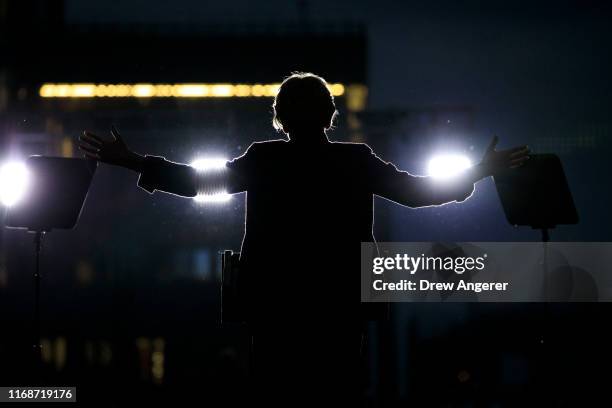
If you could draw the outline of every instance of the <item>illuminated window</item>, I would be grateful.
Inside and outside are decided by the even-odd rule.
[[[71,84],[65,84],[44,83],[39,90],[39,95],[44,98],[77,98],[110,97],[155,98],[223,98],[246,97],[275,97],[280,87],[280,83],[264,84],[235,84],[223,83],[213,84],[195,83],[173,84],[148,84],[144,83],[128,84],[95,84],[91,83]],[[368,88],[362,85],[350,85],[349,91],[353,90],[353,106],[364,106],[365,102],[360,102],[360,98],[364,100]],[[338,83],[328,84],[331,93],[335,96],[342,96],[345,92],[345,85]]]

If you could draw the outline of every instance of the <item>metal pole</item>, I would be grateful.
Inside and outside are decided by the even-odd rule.
[[[543,228],[541,232],[542,232],[543,258],[542,268],[544,276],[543,277],[543,284],[544,282],[543,288],[544,294],[543,294],[545,302],[549,301],[548,284],[548,248],[548,244],[550,240],[549,228]]]
[[[42,351],[41,340],[41,330],[40,307],[40,285],[41,281],[40,266],[40,258],[42,239],[44,232],[42,231],[36,231],[34,239],[35,247],[35,261],[34,284],[35,295],[34,304],[34,342],[33,346],[36,360],[36,364],[40,364]]]

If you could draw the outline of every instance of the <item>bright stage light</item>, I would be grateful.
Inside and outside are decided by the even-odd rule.
[[[224,172],[228,159],[223,157],[204,157],[193,160],[190,164],[191,167],[195,168],[198,173],[207,173],[200,175],[201,179],[199,184],[198,193],[193,199],[196,202],[202,204],[218,204],[227,202],[231,199],[231,195],[224,191],[225,179],[226,172]]]
[[[10,162],[0,166],[0,202],[5,206],[9,207],[15,205],[22,199],[26,192],[29,184],[29,174],[26,165],[21,162]]]
[[[471,161],[466,156],[454,154],[450,154],[448,155],[442,155],[433,157],[428,164],[428,175],[436,178],[445,179],[451,178],[461,173],[472,165]]]
[[[206,194],[198,194],[193,198],[197,203],[210,204],[215,204],[226,203],[231,199],[231,195],[225,192],[218,192],[220,193]]]
[[[193,161],[189,164],[198,171],[205,171],[220,170],[224,169],[226,164],[228,160],[226,158],[218,157],[213,157],[209,158],[200,158]]]

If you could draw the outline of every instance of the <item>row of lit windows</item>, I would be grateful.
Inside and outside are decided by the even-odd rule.
[[[140,337],[135,340],[140,363],[140,377],[144,380],[151,380],[157,384],[162,384],[165,372],[165,339],[158,337],[152,339],[145,337]],[[44,363],[54,365],[56,370],[60,371],[65,368],[67,360],[67,339],[62,336],[53,339],[41,338],[41,359]],[[93,364],[97,363],[103,366],[109,366],[113,358],[113,352],[111,344],[107,341],[103,340],[94,341],[88,339],[84,344],[85,359],[89,364]]]
[[[81,98],[104,97],[167,98],[173,97],[178,98],[220,98],[243,97],[275,97],[281,84],[204,84],[200,83],[184,84],[92,84],[88,83],[76,84],[52,84],[48,83],[41,86],[39,92],[40,96],[44,98]],[[342,96],[345,92],[345,85],[338,83],[328,85],[333,96]]]

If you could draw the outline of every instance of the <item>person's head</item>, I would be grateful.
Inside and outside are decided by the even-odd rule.
[[[283,81],[273,103],[274,114],[273,125],[276,129],[287,134],[324,131],[332,127],[333,121],[337,113],[333,97],[327,86],[326,81],[319,76],[309,73],[296,72]]]

